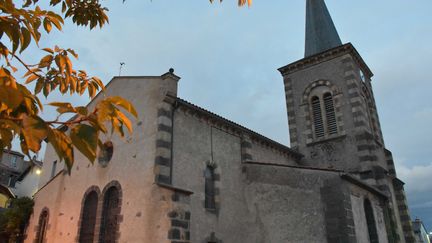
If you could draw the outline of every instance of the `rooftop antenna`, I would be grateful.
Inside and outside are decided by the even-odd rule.
[[[121,72],[123,67],[125,64],[124,62],[120,62],[119,75],[120,76],[121,76]]]

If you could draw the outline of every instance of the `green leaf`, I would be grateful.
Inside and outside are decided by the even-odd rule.
[[[2,139],[0,139],[0,156],[2,159],[3,155],[2,157],[3,153],[3,149],[6,147]]]
[[[75,107],[76,112],[81,115],[86,116],[88,115],[88,110],[87,108],[83,106],[78,106],[80,107]]]
[[[55,129],[49,129],[48,132],[48,142],[52,145],[58,156],[60,160],[60,161],[64,160],[69,172],[70,173],[74,160],[74,155],[72,142],[70,138],[63,132],[59,130]]]
[[[31,34],[28,30],[27,28],[23,27],[21,29],[22,34],[22,38],[20,52],[21,53],[28,47],[31,41]]]
[[[3,144],[1,148],[0,146],[0,150],[3,150],[4,147],[6,147],[10,148],[12,145],[11,143],[13,138],[13,134],[11,130],[9,129],[0,129],[0,139],[1,139]]]
[[[17,28],[17,25],[13,25],[15,26],[11,29],[12,33],[11,32],[12,40],[12,52],[15,53],[18,48],[18,47],[20,43],[20,38],[21,34],[19,26]]]
[[[94,127],[84,124],[79,124],[71,129],[70,136],[71,139],[74,146],[85,156],[89,159],[89,161],[93,163],[96,158],[97,145],[98,139],[98,132]]]
[[[66,6],[65,2],[62,2],[62,12],[63,14],[66,10]]]
[[[41,143],[47,136],[47,127],[46,123],[42,119],[37,116],[29,116],[25,115],[23,116],[22,127],[22,134],[29,150],[33,152],[37,152],[39,151],[41,147]]]

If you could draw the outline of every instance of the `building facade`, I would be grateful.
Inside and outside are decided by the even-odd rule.
[[[42,173],[42,162],[35,159],[32,159],[24,172],[22,172],[16,180],[13,187],[10,188],[14,193],[17,197],[27,197],[32,198],[34,194],[38,191],[39,185],[40,174]]]
[[[0,184],[4,186],[9,188],[9,190],[13,192],[15,196],[20,197],[32,197],[34,193],[38,190],[40,174],[42,169],[42,162],[37,160],[35,156],[32,160],[25,160],[24,155],[16,151],[8,150],[4,150],[1,157],[0,166]]]
[[[19,177],[29,166],[29,162],[24,160],[24,155],[18,152],[10,150],[4,150],[1,157],[0,164],[0,184],[1,184],[7,187],[14,187],[15,183]]]
[[[372,243],[415,242],[402,182],[397,178],[390,150],[385,149],[371,84],[372,73],[355,49],[350,43],[342,44],[323,0],[307,0],[306,52],[304,58],[279,69],[282,75],[285,87],[291,144],[290,148],[177,97],[178,78],[172,70],[160,76],[128,77],[116,77],[106,86],[106,95],[118,95],[129,98],[141,115],[134,125],[134,132],[125,141],[112,137],[113,149],[100,152],[99,161],[92,166],[82,155],[76,154],[71,177],[65,173],[64,164],[59,162],[52,147],[48,146],[44,161],[39,190],[35,195],[35,208],[27,232],[27,242],[91,242],[226,243],[249,242],[256,243],[315,242]],[[88,106],[94,106],[98,96]]]
[[[431,243],[428,233],[423,223],[420,219],[417,219],[413,221],[413,228],[415,236],[416,243]]]

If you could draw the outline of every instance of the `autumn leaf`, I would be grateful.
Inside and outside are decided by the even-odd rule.
[[[123,108],[134,116],[137,117],[138,117],[138,115],[135,109],[131,103],[125,99],[121,97],[117,96],[112,96],[114,97],[109,97],[105,99],[110,102]]]
[[[93,127],[89,125],[83,124],[79,124],[72,128],[70,132],[70,137],[74,146],[85,156],[93,163],[96,158],[96,154],[98,142],[98,130]]]
[[[53,147],[59,157],[60,161],[64,161],[67,166],[69,173],[73,165],[74,159],[74,155],[72,142],[70,138],[63,132],[59,130],[55,129],[48,129],[48,141]]]
[[[37,152],[39,151],[41,147],[41,143],[47,136],[47,126],[44,121],[40,118],[36,116],[31,116],[23,115],[22,120],[22,134],[24,138],[27,148],[33,152]]]
[[[61,102],[52,102],[47,105],[58,107],[57,109],[56,109],[58,113],[62,114],[67,113],[75,113],[76,111],[74,107],[69,103]]]

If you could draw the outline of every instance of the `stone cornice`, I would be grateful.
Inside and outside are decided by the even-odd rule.
[[[388,199],[388,196],[379,190],[363,182],[352,176],[348,174],[345,174],[341,175],[341,178],[347,181],[364,189],[376,195],[381,197],[386,200]]]
[[[278,69],[281,73],[284,76],[288,74],[296,72],[318,64],[341,56],[349,53],[361,68],[367,77],[370,78],[374,75],[355,48],[351,43],[348,43],[343,45],[317,54],[309,57],[304,58],[292,63]]]

